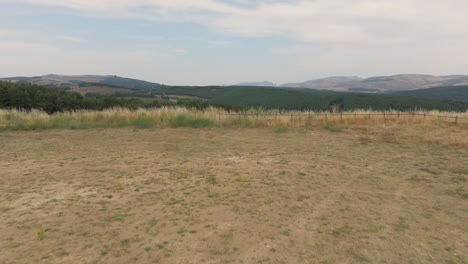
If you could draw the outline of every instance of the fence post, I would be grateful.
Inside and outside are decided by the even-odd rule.
[[[426,120],[426,113],[424,113],[424,120]]]
[[[369,112],[368,117],[369,121],[371,117],[371,113]]]
[[[328,119],[328,113],[325,113],[325,121],[329,120]]]
[[[340,121],[344,120],[343,119],[343,113],[341,111],[340,116]]]
[[[383,116],[384,114],[384,122],[386,122],[386,113],[384,111]]]
[[[455,124],[458,124],[458,116],[456,116],[455,119]]]
[[[291,120],[290,120],[292,123],[293,119],[293,114],[291,112]]]

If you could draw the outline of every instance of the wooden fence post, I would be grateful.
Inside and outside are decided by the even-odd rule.
[[[371,113],[369,113],[368,117],[369,121],[371,117]]]
[[[290,120],[292,123],[293,119],[293,114],[291,112],[291,118]]]
[[[340,121],[344,120],[343,119],[343,113],[341,111],[340,116]]]
[[[458,124],[458,116],[456,116],[455,119],[455,124]]]

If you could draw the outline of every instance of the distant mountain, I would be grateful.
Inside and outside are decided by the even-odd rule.
[[[49,75],[30,77],[18,77],[0,78],[0,80],[4,80],[17,83],[27,83],[41,85],[47,85],[70,88],[74,88],[84,86],[101,86],[131,89],[145,89],[164,86],[158,83],[153,83],[140,80],[115,76],[89,75],[63,75],[49,74]]]
[[[422,98],[437,99],[447,100],[458,101],[468,102],[468,85],[466,86],[459,86],[439,87],[423,89],[404,91],[389,92],[389,94],[396,95],[416,97]]]
[[[251,86],[268,87],[276,87],[276,84],[272,82],[266,81],[262,81],[264,82],[245,82],[234,85],[232,86]]]
[[[282,85],[282,87],[319,89],[339,91],[358,92],[371,92],[375,93],[393,91],[421,89],[433,87],[468,85],[468,75],[462,75],[438,76],[411,74],[400,74],[402,75],[385,76],[373,77],[365,79],[362,79],[358,77],[333,77],[308,81],[301,83],[290,83]]]
[[[346,89],[342,89],[347,86],[353,83],[358,83],[364,79],[357,77],[352,77],[336,76],[334,77],[330,77],[312,80],[307,81],[302,83],[289,83],[281,85],[283,87],[299,88],[303,88],[322,89],[327,90],[346,91]]]

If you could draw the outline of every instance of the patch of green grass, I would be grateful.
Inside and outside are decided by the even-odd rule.
[[[214,121],[208,118],[204,117],[198,117],[186,114],[179,114],[174,117],[169,118],[167,122],[168,122],[171,127],[188,127],[195,128],[210,127],[215,125]]]
[[[275,127],[273,131],[273,132],[278,134],[285,133],[289,130],[289,127],[285,125],[283,125],[281,126]]]
[[[229,243],[233,240],[234,234],[232,230],[229,230],[229,231],[223,234],[222,237],[224,243]]]
[[[152,218],[148,223],[149,226],[152,227],[157,226],[155,225],[159,222],[154,218]]]
[[[186,232],[185,228],[181,228],[177,230],[177,233],[180,235],[184,235],[185,231]]]
[[[459,256],[455,256],[453,257],[449,260],[446,262],[449,264],[462,264],[467,263]]]
[[[154,126],[154,122],[151,118],[147,117],[140,117],[132,121],[132,126],[143,129],[147,128],[151,128]]]
[[[121,222],[125,221],[126,217],[128,217],[128,215],[124,214],[116,214],[118,215],[109,216],[104,219],[105,222]]]
[[[235,178],[236,183],[237,182],[242,182],[240,183],[245,182],[249,182],[249,180],[243,177],[239,176]]]
[[[330,123],[327,123],[325,124],[321,127],[325,130],[336,133],[338,132],[342,132],[343,130],[343,128],[336,126]]]
[[[281,235],[286,236],[290,236],[291,234],[291,230],[287,229],[289,230],[284,230],[280,232]]]
[[[50,228],[45,228],[47,229],[42,229],[38,231],[36,235],[37,239],[41,241],[42,240],[45,238],[46,232],[50,231],[52,229]]]
[[[407,218],[403,217],[398,218],[400,219],[399,223],[395,225],[396,230],[402,232],[408,229],[409,229],[409,224],[407,222]]]
[[[286,165],[290,164],[289,163],[289,161],[285,160],[282,160],[275,162],[275,164]]]
[[[207,181],[207,183],[214,185],[216,185],[218,182],[217,177],[213,175],[212,175],[208,177],[206,181]]]
[[[219,194],[214,192],[209,191],[208,196],[208,198],[215,198],[219,197]]]

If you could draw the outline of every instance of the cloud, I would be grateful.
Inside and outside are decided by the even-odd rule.
[[[417,38],[426,40],[434,36],[443,37],[463,37],[464,42],[468,39],[467,32],[468,17],[464,14],[468,7],[468,2],[464,0],[448,0],[444,1],[432,0],[320,0],[285,1],[263,0],[258,1],[234,0],[217,1],[213,0],[200,0],[194,1],[178,0],[20,0],[14,0],[29,3],[64,7],[86,15],[119,18],[131,18],[136,19],[182,21],[192,22],[232,34],[244,36],[288,36],[306,42],[343,43],[374,42],[400,42]],[[0,2],[7,2],[12,0],[0,0]]]
[[[85,49],[68,48],[47,44],[41,44],[16,41],[0,42],[0,58],[7,63],[0,63],[0,72],[5,76],[15,76],[19,75],[28,76],[34,76],[51,73],[66,74],[101,74],[105,75],[110,74],[117,74],[125,76],[131,75],[132,76],[148,77],[148,73],[140,69],[158,69],[160,66],[157,53],[150,51],[143,50],[139,51],[115,52],[102,52]]]
[[[36,10],[33,5],[42,5],[60,7],[76,15],[98,17],[111,20],[125,18],[126,23],[143,20],[169,23],[187,23],[200,25],[218,34],[187,34],[184,48],[190,49],[190,56],[178,56],[184,49],[175,50],[179,46],[163,41],[144,43],[149,36],[139,36],[131,45],[126,43],[124,50],[99,50],[91,45],[71,45],[50,42],[43,36],[0,29],[0,57],[4,63],[0,63],[0,72],[5,75],[17,73],[46,73],[64,69],[71,74],[85,73],[129,75],[165,83],[192,84],[234,83],[247,80],[266,79],[279,83],[290,82],[332,75],[384,75],[398,73],[465,74],[468,67],[468,17],[464,14],[468,7],[467,0],[282,0],[101,0],[0,0],[0,5],[5,2],[26,3],[22,8]],[[79,36],[69,36],[68,30],[51,37],[74,43],[87,43]],[[266,37],[279,37],[287,42],[269,43],[266,38],[261,41],[249,42],[249,38]],[[216,47],[217,53],[207,52],[196,46],[198,42],[205,42],[206,46]],[[162,49],[165,57],[158,55],[154,49]],[[234,38],[230,36],[241,36],[246,38]],[[125,31],[127,37],[133,33]],[[48,43],[52,45],[42,45],[37,43]],[[91,50],[81,50],[85,46]],[[62,48],[53,45],[65,45]]]

